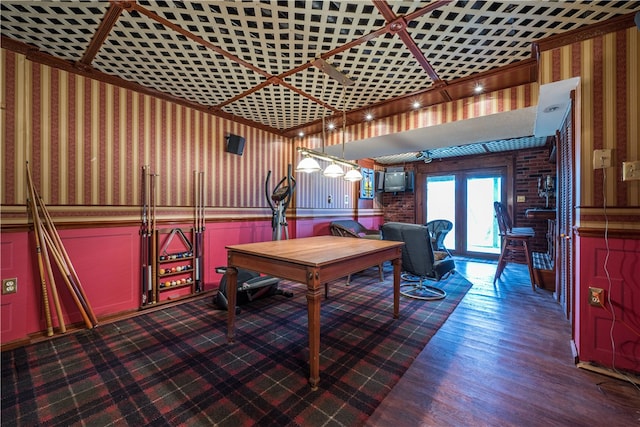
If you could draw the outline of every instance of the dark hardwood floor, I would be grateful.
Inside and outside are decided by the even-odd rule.
[[[578,368],[574,365],[571,347],[571,327],[551,293],[543,290],[532,291],[525,266],[508,264],[499,282],[492,284],[495,263],[456,260],[456,270],[475,284],[443,326],[430,341],[404,376],[367,422],[368,426],[635,426],[640,425],[640,388],[630,382]]]

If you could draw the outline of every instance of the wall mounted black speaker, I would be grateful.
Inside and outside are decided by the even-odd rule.
[[[409,192],[413,192],[414,190],[415,181],[414,176],[414,172],[412,171],[407,171],[405,175],[405,191]]]
[[[376,171],[375,177],[375,181],[376,191],[381,193],[384,189],[384,171]]]
[[[233,154],[242,155],[244,150],[245,144],[245,138],[237,135],[230,134],[227,138],[227,147],[226,151]]]

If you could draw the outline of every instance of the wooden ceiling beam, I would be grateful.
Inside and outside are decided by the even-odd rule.
[[[79,62],[80,65],[85,66],[90,66],[92,62],[121,15],[124,9],[133,7],[130,1],[125,2],[121,1],[116,2],[111,2],[110,6],[107,10],[97,30],[94,34],[85,52]]]

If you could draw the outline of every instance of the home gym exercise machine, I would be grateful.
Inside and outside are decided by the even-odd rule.
[[[286,211],[292,198],[296,183],[295,179],[292,175],[292,167],[289,163],[286,177],[282,178],[271,192],[269,186],[271,171],[268,172],[265,184],[265,195],[272,212],[272,240],[281,240],[284,232],[284,238],[289,239]],[[240,312],[239,306],[248,303],[257,299],[275,295],[282,295],[288,297],[292,297],[294,293],[278,289],[280,279],[269,276],[262,276],[258,273],[244,269],[238,269],[237,280],[236,314]],[[227,283],[226,267],[217,267],[216,272],[224,275],[220,283],[218,291],[213,300],[214,304],[222,310],[228,310]]]
[[[286,211],[293,196],[296,185],[296,181],[292,174],[292,164],[288,165],[287,175],[280,180],[274,189],[270,192],[269,184],[271,171],[268,172],[265,184],[265,195],[272,212],[272,240],[282,240],[283,234],[285,239],[289,240],[288,225],[286,218]]]

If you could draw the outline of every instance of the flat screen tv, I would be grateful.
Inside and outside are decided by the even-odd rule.
[[[400,171],[396,172],[386,172],[384,175],[384,192],[404,192],[406,187],[405,175],[405,171]]]

